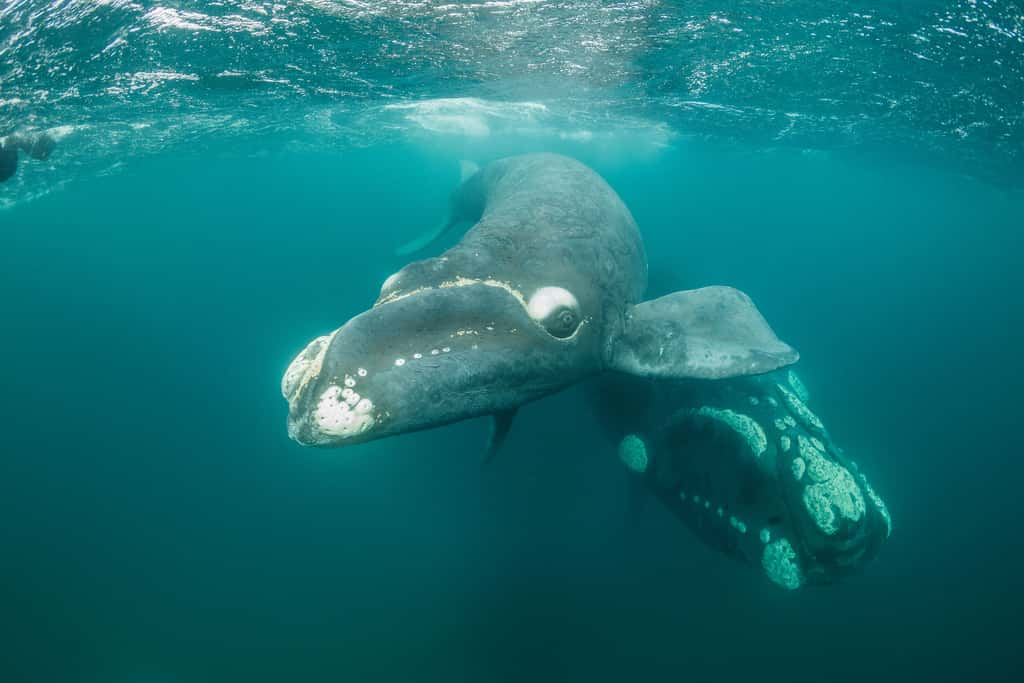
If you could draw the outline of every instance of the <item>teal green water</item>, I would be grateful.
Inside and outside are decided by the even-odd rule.
[[[1018,527],[1024,275],[1020,269],[1021,12],[1010,3],[892,3],[869,10],[798,3],[700,3],[685,12],[670,4],[482,3],[461,11],[411,3],[178,4],[160,11],[136,3],[6,3],[0,6],[0,120],[9,130],[49,130],[60,141],[48,161],[23,160],[17,176],[0,188],[0,680],[46,682],[753,680],[815,681],[1012,681],[1019,668],[1022,550]],[[619,191],[642,227],[657,291],[726,283],[750,293],[780,336],[801,350],[800,371],[836,441],[855,456],[893,512],[895,534],[863,572],[836,585],[787,593],[704,546],[657,505],[633,506],[624,471],[578,389],[526,406],[496,462],[479,465],[489,425],[482,419],[333,452],[303,448],[288,440],[279,377],[298,348],[371,305],[384,278],[401,266],[392,249],[440,219],[463,157],[481,161],[537,149],[568,153],[595,167]]]

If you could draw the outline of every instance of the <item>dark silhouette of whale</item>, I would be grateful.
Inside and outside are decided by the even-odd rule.
[[[331,333],[313,340],[291,363],[282,379],[282,392],[289,403],[288,434],[300,444],[340,446],[433,427],[481,415],[496,416],[489,454],[498,448],[518,407],[599,373],[612,370],[642,377],[716,379],[764,373],[797,361],[798,353],[778,339],[747,295],[726,286],[676,292],[651,301],[641,302],[647,279],[647,262],[637,225],[626,206],[602,178],[578,161],[554,154],[533,154],[497,160],[469,176],[453,194],[449,223],[474,223],[459,243],[438,257],[415,261],[387,279],[374,306]]]
[[[17,170],[18,164],[18,154],[19,150],[26,152],[32,158],[38,160],[46,160],[56,146],[56,141],[46,133],[41,133],[35,136],[23,134],[10,135],[0,138],[0,182],[4,182],[13,176]]]
[[[857,464],[834,441],[821,418],[809,408],[809,393],[799,376],[789,368],[762,375],[712,382],[648,380],[624,376],[604,376],[590,396],[609,435],[619,440],[619,456],[635,478],[706,544],[757,568],[775,584],[787,589],[830,583],[860,570],[875,557],[893,528],[888,509]],[[621,410],[626,401],[634,410]]]

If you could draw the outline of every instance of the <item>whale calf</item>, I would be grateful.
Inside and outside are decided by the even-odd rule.
[[[448,224],[473,223],[460,242],[438,257],[413,261],[385,281],[375,305],[304,347],[285,371],[281,387],[289,406],[288,433],[298,443],[317,446],[343,446],[433,427],[487,414],[496,417],[489,455],[498,449],[518,407],[605,371],[644,377],[719,379],[765,373],[795,362],[799,354],[777,337],[748,296],[730,287],[717,286],[674,293],[642,302],[647,276],[646,257],[637,225],[623,201],[597,173],[576,160],[553,154],[531,154],[500,159],[469,175],[453,193]]]

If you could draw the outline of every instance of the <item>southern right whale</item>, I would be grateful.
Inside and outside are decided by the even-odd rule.
[[[734,288],[719,286],[677,292],[649,301],[640,301],[647,281],[647,261],[636,222],[617,194],[599,175],[578,161],[554,154],[532,154],[496,160],[466,179],[453,195],[450,222],[474,223],[459,243],[440,256],[412,262],[386,280],[373,307],[306,345],[285,371],[281,391],[289,403],[288,432],[296,442],[318,446],[342,446],[433,427],[481,415],[495,415],[495,428],[489,452],[496,451],[518,407],[602,372],[613,371],[642,377],[718,379],[764,373],[797,361],[798,354],[774,334],[749,297]]]

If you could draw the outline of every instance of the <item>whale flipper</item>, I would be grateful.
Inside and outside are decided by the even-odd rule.
[[[431,230],[402,245],[395,249],[395,255],[404,256],[419,252],[441,237],[457,224],[459,221],[452,218],[448,218]]]
[[[493,418],[492,429],[488,442],[483,463],[486,464],[492,461],[502,446],[508,434],[517,411],[517,409],[512,409],[494,414]]]
[[[452,197],[452,210],[447,218],[433,229],[398,247],[395,251],[395,255],[406,256],[423,250],[440,238],[457,225],[470,219],[465,213],[460,192],[468,180],[477,174],[480,169],[476,163],[463,159],[460,163],[460,185]]]
[[[731,287],[715,286],[693,290],[679,291],[629,308],[624,330],[613,343],[609,365],[613,369],[644,377],[718,379],[763,373],[797,362],[799,354],[778,338],[747,295]]]

